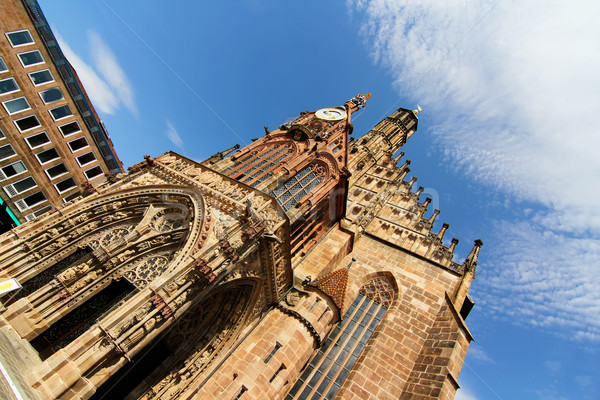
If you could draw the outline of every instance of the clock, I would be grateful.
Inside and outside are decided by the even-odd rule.
[[[316,117],[323,120],[332,121],[338,121],[346,118],[347,116],[345,111],[338,108],[325,108],[319,110],[315,112]]]

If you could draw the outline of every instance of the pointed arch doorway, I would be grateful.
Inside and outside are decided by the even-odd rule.
[[[214,359],[231,345],[254,302],[255,283],[248,281],[240,284],[229,285],[208,296],[192,307],[175,323],[170,331],[155,341],[102,385],[92,397],[91,400],[126,399],[159,399],[163,400],[180,398],[181,392],[207,370]]]

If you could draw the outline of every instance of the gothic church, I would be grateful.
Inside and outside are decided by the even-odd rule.
[[[457,379],[472,337],[464,321],[472,304],[467,292],[474,276],[481,241],[477,240],[463,265],[451,261],[457,238],[448,247],[443,244],[447,223],[437,232],[430,231],[440,210],[427,211],[431,199],[419,200],[423,188],[415,188],[416,177],[407,182],[409,160],[399,165],[398,151],[417,129],[417,112],[400,108],[357,141],[349,141],[352,114],[366,104],[367,96],[359,95],[340,106],[304,113],[241,149],[237,146],[199,163],[172,152],[146,159],[130,168],[130,173],[114,176],[54,211],[0,235],[0,281],[15,278],[23,287],[14,297],[3,296],[4,308],[0,315],[0,363],[8,385],[0,385],[4,398],[43,399],[362,399],[453,399],[458,388]]]

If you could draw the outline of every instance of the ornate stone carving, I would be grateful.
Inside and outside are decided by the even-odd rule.
[[[207,283],[212,283],[216,278],[216,276],[210,267],[205,259],[201,258],[194,261],[192,267],[197,276],[202,282]]]
[[[230,260],[233,264],[239,260],[239,256],[237,253],[236,249],[232,247],[228,240],[219,240],[219,245],[225,257]]]
[[[155,293],[151,298],[150,300],[154,307],[156,309],[159,311],[163,318],[169,318],[172,314],[173,316],[173,311],[168,305],[162,297],[157,293]],[[149,330],[152,328],[148,329]]]

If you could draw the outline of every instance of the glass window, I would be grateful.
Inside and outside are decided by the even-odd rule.
[[[9,197],[13,197],[30,189],[37,186],[37,184],[33,177],[29,176],[29,177],[8,185],[4,186],[4,190]]]
[[[62,105],[64,106],[57,107],[53,109],[49,110],[49,111],[55,121],[69,116],[73,114],[71,110],[68,105]]]
[[[77,184],[73,178],[68,178],[54,185],[59,193],[62,193],[74,187],[77,187]]]
[[[36,156],[41,165],[42,164],[43,164],[53,160],[59,158],[60,156],[55,148],[51,148],[51,149],[46,150],[36,154]]]
[[[289,210],[299,202],[319,185],[324,177],[324,172],[320,171],[321,169],[314,165],[308,165],[301,170],[285,182],[280,184],[271,194],[274,196],[285,211]]]
[[[16,153],[10,144],[6,144],[6,145],[0,147],[0,160],[2,160],[12,156],[16,154]]]
[[[295,397],[306,398],[315,388],[315,394],[313,398],[333,399],[346,379],[371,336],[383,317],[394,295],[394,289],[386,278],[377,277],[370,281],[361,288],[356,298],[339,323],[330,334],[325,342],[286,397],[289,400]],[[322,358],[324,360],[316,367]]]
[[[84,173],[88,180],[93,178],[97,176],[102,174],[103,172],[102,168],[100,166],[96,166],[92,168],[85,171],[84,172]]]
[[[48,206],[42,208],[38,210],[33,213],[32,214],[36,217],[37,217],[48,211],[49,211],[52,209],[52,205],[48,205]]]
[[[1,168],[0,169],[0,180],[8,179],[9,178],[17,175],[27,171],[26,167],[22,161],[18,161],[16,162],[8,165]]]
[[[29,74],[31,80],[34,85],[34,86],[38,86],[48,82],[52,82],[55,80],[54,79],[51,72],[47,69],[45,70],[44,70],[33,72]]]
[[[85,137],[80,137],[72,141],[68,142],[68,144],[72,152],[74,152],[78,150],[88,146],[88,143]]]
[[[0,59],[0,72],[3,72],[8,71],[8,68],[5,62],[1,56]]]
[[[32,115],[27,117],[14,121],[15,124],[21,133],[22,132],[32,129],[41,125],[36,115]]]
[[[77,132],[78,132],[82,131],[79,125],[76,121],[74,121],[67,124],[60,126],[59,128],[63,136],[67,136]]]
[[[0,139],[6,138],[5,137],[5,136],[2,130],[0,128]]]
[[[24,179],[14,183],[13,186],[17,191],[19,193],[23,192],[37,186],[37,184],[34,179],[33,177],[28,177]]]
[[[39,50],[33,50],[35,51],[31,51],[18,54],[18,56],[20,59],[24,67],[44,63],[44,60]]]
[[[42,132],[37,134],[30,136],[25,139],[31,149],[35,148],[50,142],[50,140],[46,132]]]
[[[28,206],[23,209],[25,209],[30,208],[37,204],[38,204],[46,200],[46,198],[45,194],[41,191],[40,191],[22,199],[25,204]],[[20,211],[24,211],[21,208]]]
[[[273,170],[292,152],[290,148],[284,146],[277,148],[273,147],[257,155],[248,155],[237,161],[235,165],[229,168],[224,171],[227,175],[255,187],[272,176]]]
[[[50,179],[53,179],[65,174],[69,172],[67,168],[63,162],[45,170],[46,173]]]
[[[9,114],[13,114],[27,110],[31,109],[29,104],[25,97],[21,97],[9,100],[2,103],[4,107]]]
[[[47,104],[55,102],[64,99],[64,97],[61,90],[57,87],[43,91],[39,92],[40,96],[45,104]]]
[[[0,80],[0,94],[4,94],[18,91],[20,89],[13,77],[2,80]]]
[[[81,195],[81,191],[77,191],[63,198],[63,200],[65,203],[70,201],[80,196]]]
[[[96,158],[93,152],[89,152],[89,153],[84,154],[76,158],[80,166],[82,166],[94,161]]]
[[[28,30],[23,30],[7,33],[5,33],[12,46],[12,47],[16,47],[26,45],[34,42],[33,38]]]

